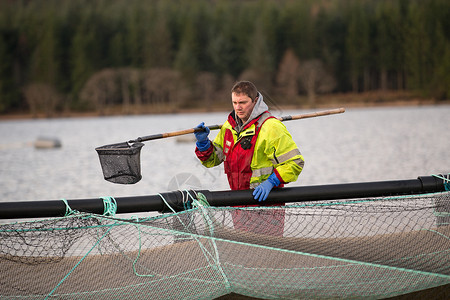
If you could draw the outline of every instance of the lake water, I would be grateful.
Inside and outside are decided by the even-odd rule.
[[[124,141],[147,135],[175,131],[194,127],[203,120],[207,125],[222,124],[228,112],[185,114],[105,117],[0,121],[0,201],[22,201],[87,198],[95,198],[105,196],[126,196],[152,194],[186,188],[217,190],[229,189],[222,166],[210,169],[202,167],[194,154],[195,140],[181,140],[175,137],[145,142],[141,155],[142,181],[133,185],[117,185],[104,180],[95,147]],[[408,179],[440,173],[450,173],[450,106],[421,106],[415,107],[352,108],[342,114],[285,122],[306,161],[305,167],[297,182],[287,185],[293,186],[316,185],[338,183]],[[40,137],[54,137],[61,141],[63,147],[54,149],[36,149],[32,144]],[[311,111],[302,110],[278,111],[273,114],[280,116],[299,114]],[[211,138],[218,132],[212,131]]]

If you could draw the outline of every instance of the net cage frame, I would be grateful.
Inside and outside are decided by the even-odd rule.
[[[8,235],[10,243],[2,244],[0,254],[2,274],[0,298],[7,299],[27,295],[27,299],[77,299],[123,297],[130,299],[216,299],[235,294],[262,299],[365,298],[385,298],[418,295],[436,299],[448,295],[450,282],[450,192],[420,195],[322,201],[274,207],[209,207],[199,204],[191,209],[155,217],[123,218],[81,213],[75,213],[66,217],[0,225],[0,234],[5,242]],[[283,216],[284,231],[282,237],[275,231],[268,232],[267,228],[275,227],[272,216]],[[256,218],[266,231],[254,230]],[[242,226],[237,229],[236,222],[239,218]],[[17,278],[28,284],[21,286]],[[42,233],[42,239],[32,239]],[[33,278],[42,280],[33,284]],[[46,276],[43,283],[42,274]]]

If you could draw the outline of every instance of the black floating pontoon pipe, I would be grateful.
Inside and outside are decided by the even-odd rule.
[[[345,199],[402,195],[410,195],[445,191],[444,179],[434,176],[424,176],[417,179],[407,180],[369,182],[311,186],[273,189],[266,200],[263,204],[253,199],[252,190],[232,191],[210,191],[206,190],[196,191],[203,193],[211,206],[226,206],[285,203],[292,202]],[[183,200],[186,196],[186,192],[175,191],[156,195],[121,197],[116,197],[117,213],[130,213],[154,211],[165,212],[171,212],[161,197],[176,211],[184,210]],[[0,219],[38,218],[64,216],[67,208],[66,204],[61,200],[44,201],[0,202]],[[101,198],[83,199],[67,200],[69,207],[73,210],[84,212],[100,214],[104,214],[104,204]]]

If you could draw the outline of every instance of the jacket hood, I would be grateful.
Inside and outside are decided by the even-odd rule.
[[[263,99],[263,95],[259,92],[258,93],[258,99],[252,111],[248,120],[244,123],[242,123],[242,120],[238,117],[237,116],[235,112],[233,110],[234,118],[236,121],[237,125],[236,127],[236,131],[240,132],[242,128],[244,128],[246,124],[250,123],[253,120],[266,111],[268,111],[268,107],[266,103],[265,103]]]

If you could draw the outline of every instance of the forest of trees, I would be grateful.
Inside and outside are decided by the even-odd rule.
[[[210,107],[230,100],[229,91],[236,80],[242,79],[251,80],[269,95],[275,95],[278,103],[295,104],[302,99],[308,99],[306,105],[314,107],[316,95],[324,93],[363,93],[373,91],[406,91],[441,101],[450,98],[450,0],[304,0],[300,1],[278,0],[201,0],[195,1],[163,0],[0,0],[0,114],[22,111],[50,116],[62,111],[93,111],[104,114],[114,107],[124,113],[137,113],[144,107],[168,107],[172,109],[195,107]]]

